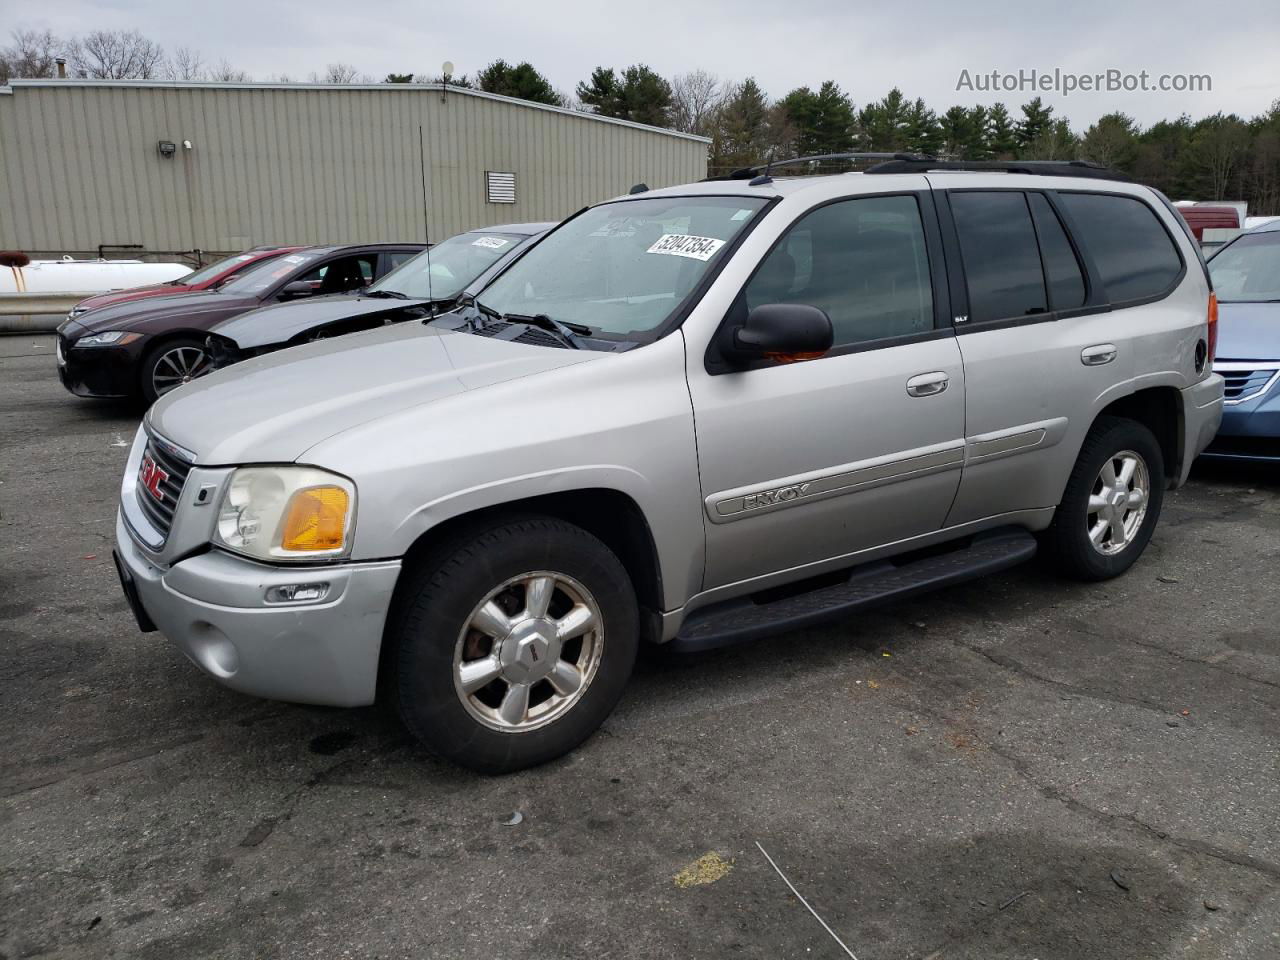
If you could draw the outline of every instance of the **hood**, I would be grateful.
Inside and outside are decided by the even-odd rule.
[[[241,350],[250,350],[269,345],[282,344],[307,331],[336,322],[381,313],[396,313],[407,308],[426,305],[430,301],[364,297],[341,294],[266,306],[237,316],[218,324],[210,332],[231,339]]]
[[[87,311],[109,305],[153,297],[180,294],[193,289],[187,285],[168,282],[157,284],[153,284],[100,294],[86,298],[75,305],[76,309]]]
[[[321,441],[366,422],[467,391],[605,357],[610,353],[527,345],[436,329],[414,322],[312,343],[244,361],[192,382],[162,397],[151,409],[148,420],[159,434],[196,454],[199,464],[224,465],[260,462],[292,462]]]
[[[1280,360],[1280,303],[1228,303],[1219,304],[1218,339],[1216,357],[1223,360]]]
[[[259,303],[253,296],[235,295],[213,291],[193,291],[165,296],[151,296],[141,299],[107,305],[68,321],[59,328],[64,333],[75,336],[111,330],[122,330],[150,334],[182,326],[189,326],[205,329],[222,319],[250,309]]]

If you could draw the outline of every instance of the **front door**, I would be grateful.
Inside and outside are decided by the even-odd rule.
[[[752,308],[768,303],[804,303],[822,308],[831,319],[835,335],[833,350],[817,360],[739,370],[709,369],[702,356],[689,355],[688,377],[694,409],[707,541],[705,590],[816,563],[939,529],[959,485],[964,453],[964,378],[959,350],[949,322],[938,230],[928,192],[856,197],[821,205],[802,215],[766,256],[736,299],[729,321],[740,321]]]

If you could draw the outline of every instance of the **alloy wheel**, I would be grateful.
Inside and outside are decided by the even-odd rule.
[[[581,583],[566,575],[548,571],[533,571],[513,577],[495,588],[474,607],[457,639],[454,657],[454,687],[468,713],[487,727],[506,733],[525,733],[548,724],[578,704],[599,669],[604,641],[603,617],[596,601]]]
[[[152,388],[157,397],[162,396],[168,392],[203,375],[211,370],[208,355],[204,350],[198,347],[184,345],[174,347],[163,352],[157,359],[152,372]]]
[[[1099,471],[1089,498],[1086,519],[1088,535],[1094,549],[1105,556],[1114,556],[1128,547],[1140,529],[1146,514],[1151,491],[1148,467],[1144,459],[1133,450],[1124,450],[1108,458]]]

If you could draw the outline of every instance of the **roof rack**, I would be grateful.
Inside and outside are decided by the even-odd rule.
[[[704,182],[734,180],[759,180],[761,184],[770,182],[771,168],[810,162],[837,160],[873,160],[893,162],[937,162],[928,155],[897,152],[845,152],[797,157],[783,160],[772,160],[765,163],[738,169],[727,174],[704,178]]]
[[[1106,167],[1079,160],[1069,161],[951,161],[922,157],[912,158],[894,158],[878,164],[863,172],[870,174],[920,173],[935,171],[958,171],[1001,172],[1048,176],[1061,176],[1133,182],[1130,176]]]

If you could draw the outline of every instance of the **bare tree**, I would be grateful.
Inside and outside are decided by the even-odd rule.
[[[61,53],[63,45],[50,30],[15,30],[12,34],[12,45],[0,50],[0,83],[6,83],[11,78],[51,78],[56,75],[55,58]]]
[[[74,72],[79,76],[95,79],[155,79],[162,73],[166,63],[163,48],[136,30],[124,31],[95,31],[72,43],[69,58],[74,65]]]
[[[200,81],[208,78],[208,72],[202,56],[198,51],[188,47],[179,47],[168,62],[166,73],[170,79],[184,81]]]
[[[327,65],[324,74],[311,73],[309,82],[336,84],[348,84],[360,82],[360,72],[355,66],[345,63],[340,62]]]
[[[209,79],[219,82],[249,82],[253,79],[248,72],[234,67],[225,58],[220,61],[218,65],[210,70],[208,74]]]
[[[707,127],[712,115],[725,97],[725,87],[717,76],[701,69],[674,76],[670,82],[672,95],[671,112],[671,126],[684,132],[702,134]]]

